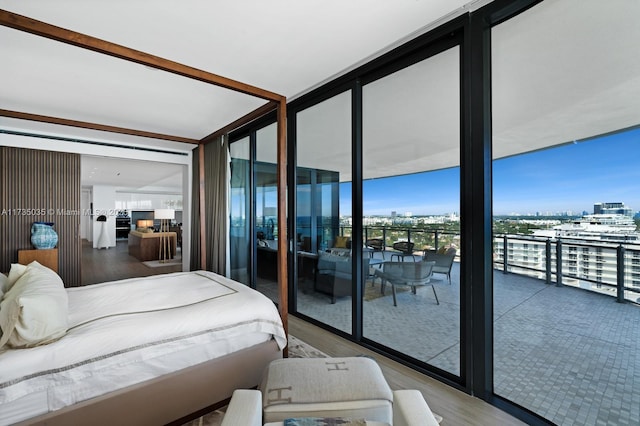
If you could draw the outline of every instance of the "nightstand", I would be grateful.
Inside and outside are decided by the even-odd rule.
[[[35,260],[42,265],[58,273],[58,251],[57,247],[52,249],[40,249],[22,250],[18,250],[18,263],[25,265],[30,263]]]

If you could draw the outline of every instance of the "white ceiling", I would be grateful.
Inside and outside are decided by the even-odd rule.
[[[307,1],[285,0],[230,0],[220,1],[194,0],[124,1],[79,1],[0,0],[0,8],[68,29],[83,33],[256,86],[291,98],[415,32],[464,5],[469,0],[397,0],[393,2],[372,2],[368,0],[313,0]],[[10,29],[0,26],[0,56],[11,59],[0,66],[0,81],[2,85],[1,108],[201,139],[266,102],[258,99]]]
[[[456,15],[490,2],[465,0],[398,0],[394,1],[346,0],[222,0],[144,1],[140,0],[82,1],[0,0],[0,8],[247,83],[292,98]],[[494,157],[502,157],[640,125],[640,27],[636,18],[640,13],[640,1],[622,0],[611,4],[597,0],[544,1],[527,12],[492,29],[493,117]],[[0,73],[0,108],[200,139],[263,104],[261,100],[9,29],[0,26],[0,57],[4,58]],[[435,140],[429,148],[411,156],[410,161],[388,169],[378,167],[379,172],[398,174],[455,166],[458,140]],[[388,122],[388,129],[402,129],[402,134],[369,135],[368,143],[375,147],[412,142],[411,137],[424,133],[422,116],[439,111],[435,102],[430,107],[421,103],[416,119],[400,123]],[[78,138],[105,138],[104,133],[0,118],[0,126],[44,133],[71,133]],[[436,119],[430,126],[432,136],[455,139],[456,115]],[[308,159],[326,157],[327,140],[320,140],[325,133],[317,131],[317,140],[309,139]],[[188,145],[135,137],[135,144],[171,147],[184,152]],[[113,141],[131,141],[132,137],[108,134]],[[348,130],[333,128],[333,134],[349,134]],[[371,161],[385,160],[373,158],[374,150],[367,151]]]
[[[115,191],[123,191],[147,193],[182,193],[183,166],[177,164],[152,162],[136,160],[82,155],[81,160],[81,182],[83,186],[106,185],[115,187]]]
[[[293,98],[432,26],[445,15],[462,13],[467,0],[398,0],[391,2],[324,0],[252,0],[236,1],[184,0],[180,2],[161,0],[151,3],[141,0],[81,1],[0,0],[0,8],[19,14],[178,62]],[[0,26],[0,57],[7,58],[0,69],[0,108],[24,112],[199,139],[215,131],[263,104],[262,100]],[[156,177],[164,185],[176,181],[174,173],[163,163],[140,164],[113,159],[85,157],[82,162],[82,185],[99,183],[119,186],[126,182],[136,189],[148,187]],[[186,151],[190,146],[163,141],[11,119],[0,117],[0,126],[14,130],[131,143]]]
[[[640,25],[637,18],[640,14],[640,1],[629,0],[607,3],[596,0],[543,1],[526,12],[492,28],[492,153],[494,158],[501,158],[590,138],[640,125]],[[455,86],[457,77],[455,49],[442,53],[363,87],[363,171],[365,179],[392,176],[459,166],[459,92]],[[341,181],[351,180],[351,140],[350,97],[341,95],[300,113],[298,117],[298,160],[301,165],[339,171]],[[275,141],[266,145],[274,148]]]

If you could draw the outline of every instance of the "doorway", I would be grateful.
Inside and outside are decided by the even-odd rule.
[[[182,271],[185,264],[189,264],[188,254],[189,206],[189,166],[185,164],[86,155],[81,157],[81,211],[80,236],[82,247],[82,285],[122,279]],[[129,254],[129,231],[158,232],[160,223],[152,217],[155,209],[172,209],[176,216],[171,222],[171,232],[176,232],[176,248],[172,258],[174,262],[163,264],[143,261]],[[128,229],[120,229],[125,221]],[[140,221],[149,215],[151,220]],[[101,215],[104,222],[96,221]]]

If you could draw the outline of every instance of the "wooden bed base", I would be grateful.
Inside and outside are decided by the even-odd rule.
[[[273,339],[264,343],[169,374],[64,408],[18,423],[18,425],[33,425],[64,426],[80,424],[89,424],[93,426],[132,425],[166,425],[230,398],[234,389],[255,387],[260,383],[264,369],[270,361],[283,357],[282,353]]]

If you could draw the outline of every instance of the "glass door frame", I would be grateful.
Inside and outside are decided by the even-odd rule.
[[[471,300],[468,289],[469,278],[463,278],[464,271],[461,264],[461,313],[461,339],[460,376],[456,376],[409,357],[399,351],[384,346],[363,336],[363,317],[362,286],[356,284],[362,281],[363,213],[363,191],[362,136],[363,132],[362,113],[362,89],[365,85],[458,45],[460,53],[460,137],[461,197],[464,189],[475,178],[465,178],[464,173],[471,168],[465,166],[464,143],[470,132],[467,128],[469,116],[464,107],[468,90],[467,73],[465,56],[467,52],[465,45],[468,41],[465,36],[469,18],[463,16],[405,45],[338,79],[324,87],[288,104],[288,169],[290,191],[288,196],[289,226],[292,235],[296,234],[295,223],[290,219],[296,217],[296,179],[296,114],[346,91],[351,91],[352,103],[352,246],[352,278],[352,333],[348,334],[298,312],[296,302],[297,282],[291,278],[296,276],[295,253],[290,260],[290,280],[289,289],[290,313],[339,335],[392,358],[421,372],[435,377],[459,389],[472,393],[469,377],[472,366],[468,362],[471,357],[470,339],[471,321],[468,307]],[[465,199],[461,198],[459,207],[464,212]],[[461,223],[461,233],[463,242],[466,238]],[[470,250],[463,246],[462,251]],[[467,212],[468,217],[474,216]]]
[[[541,424],[540,417],[493,393],[493,320],[492,199],[491,70],[491,28],[537,4],[542,0],[495,0],[481,8],[453,19],[288,103],[287,110],[288,235],[289,251],[289,312],[334,333],[378,352],[410,367],[484,400],[529,423]],[[351,334],[344,333],[297,312],[296,296],[297,292],[296,236],[296,113],[347,90],[352,90],[352,202],[354,262],[353,275],[358,283],[361,274],[362,216],[362,85],[424,57],[425,53],[438,54],[438,44],[454,37],[460,49],[461,85],[460,207],[461,217],[460,231],[462,242],[460,249],[464,260],[460,263],[461,344],[460,377],[450,377],[428,366],[416,365],[399,352],[390,351],[362,338],[362,294],[357,285],[353,289],[353,325]],[[230,134],[231,143],[254,132],[251,157],[255,161],[255,130],[277,121],[274,112]],[[251,235],[251,246],[255,247],[255,235]],[[252,264],[256,259],[252,253]]]
[[[256,268],[257,250],[256,219],[256,151],[257,131],[267,126],[276,122],[276,113],[271,113],[254,122],[235,131],[229,135],[229,145],[249,137],[249,146],[248,189],[248,216],[247,225],[249,229],[249,233],[248,264],[249,287],[255,289],[256,287],[257,272]]]

